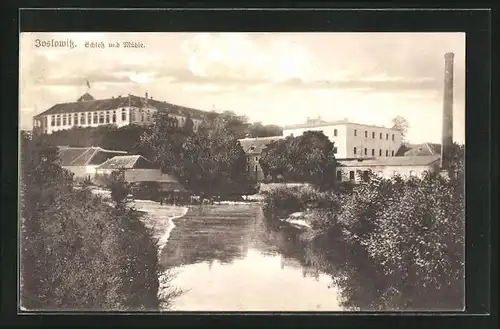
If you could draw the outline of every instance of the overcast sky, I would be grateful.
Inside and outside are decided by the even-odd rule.
[[[128,93],[143,95],[147,92],[155,99],[204,110],[230,110],[248,117],[252,121],[281,125],[303,123],[307,117],[321,117],[326,120],[347,119],[361,123],[390,126],[391,119],[397,115],[405,117],[410,123],[408,138],[412,142],[440,142],[444,67],[444,53],[455,52],[454,140],[463,142],[465,138],[465,34],[459,33],[199,33],[23,33],[20,38],[20,129],[29,129],[32,125],[32,117],[58,103],[74,101],[87,91],[86,80],[91,83],[90,93],[96,98],[107,98]],[[140,49],[85,49],[85,41],[141,41],[146,48]],[[78,46],[74,49],[36,48],[35,39],[48,40],[73,39]]]

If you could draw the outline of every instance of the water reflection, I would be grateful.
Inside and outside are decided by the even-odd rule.
[[[166,268],[175,270],[177,275],[172,284],[186,292],[175,300],[173,310],[208,311],[341,311],[338,300],[338,293],[335,288],[331,288],[332,278],[320,271],[304,253],[304,247],[298,237],[298,232],[293,228],[264,220],[261,208],[255,205],[218,205],[193,207],[186,216],[175,221],[176,226],[171,233],[170,238],[162,253],[161,264]]]

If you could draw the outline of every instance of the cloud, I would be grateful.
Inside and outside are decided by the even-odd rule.
[[[216,79],[225,79],[245,81],[259,81],[278,82],[297,77],[307,75],[313,60],[308,50],[286,39],[265,40],[261,38],[255,38],[253,34],[230,33],[217,34],[203,33],[194,36],[183,44],[183,50],[188,58],[188,67],[193,76]]]

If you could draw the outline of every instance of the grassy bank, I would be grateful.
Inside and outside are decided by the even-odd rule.
[[[406,181],[396,178],[391,180],[372,177],[370,183],[324,192],[301,188],[281,188],[268,193],[265,200],[264,210],[268,218],[282,217],[296,211],[308,211],[314,215],[310,217],[311,230],[303,234],[302,238],[306,241],[309,257],[325,271],[331,273],[342,292],[344,307],[368,310],[455,310],[464,308],[464,207],[463,180],[455,178],[448,180],[436,175],[428,175],[422,179],[415,178]]]
[[[141,220],[141,213],[122,204],[111,205],[100,197],[94,195],[86,188],[74,190],[72,176],[59,165],[57,150],[49,145],[22,135],[21,146],[21,293],[21,308],[27,310],[52,310],[56,311],[87,310],[136,311],[143,310],[158,310],[161,302],[158,293],[160,271],[157,257],[158,247],[150,229],[145,226]]]

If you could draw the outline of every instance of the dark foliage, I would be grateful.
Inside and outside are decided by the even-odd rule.
[[[322,192],[299,189],[273,191],[265,200],[267,213],[276,214],[304,210],[311,204],[314,214],[310,222],[312,230],[303,236],[310,242],[309,257],[314,258],[322,269],[331,273],[342,292],[344,307],[368,310],[426,310],[430,309],[455,310],[464,308],[464,231],[465,227],[463,146],[455,145],[453,152],[454,160],[447,177],[430,173],[421,178],[402,179],[398,177],[388,180],[371,175],[368,182],[355,185],[347,189],[338,189],[328,192]]]
[[[126,207],[112,207],[85,188],[73,190],[71,175],[59,166],[56,148],[46,143],[44,139],[33,139],[27,134],[23,133],[21,139],[21,304],[24,309],[35,310],[157,310],[159,306],[158,291],[158,278],[160,274],[157,259],[157,248],[151,233],[140,221],[141,213]],[[123,193],[116,192],[115,198],[118,203],[122,202]]]
[[[275,141],[266,146],[259,161],[265,175],[272,177],[272,181],[277,181],[278,176],[283,176],[285,180],[299,182],[309,182],[321,187],[333,185],[336,162],[333,150],[333,143],[322,132],[310,131],[306,131],[303,135],[295,137],[290,136],[282,140]]]

